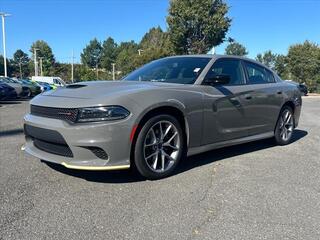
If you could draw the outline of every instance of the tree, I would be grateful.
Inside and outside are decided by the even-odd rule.
[[[245,46],[244,46],[241,44],[236,42],[232,42],[226,47],[225,52],[225,54],[229,55],[244,56],[248,54],[247,50],[246,50]]]
[[[274,69],[277,73],[282,79],[288,79],[290,75],[288,67],[288,60],[287,56],[283,55],[279,54],[281,55],[277,55],[274,66]]]
[[[164,54],[161,55],[172,55],[173,53],[172,49],[172,45],[169,38],[169,33],[165,32],[159,26],[156,28],[151,28],[143,37],[139,45],[140,48],[144,50],[144,51],[148,49],[159,50]]]
[[[317,44],[307,41],[302,44],[298,44],[290,46],[288,53],[288,66],[290,71],[292,75],[293,80],[300,82],[306,82],[311,92],[312,91],[315,91],[317,87],[317,84],[320,84],[320,48]]]
[[[13,74],[14,69],[12,64],[12,60],[11,60],[7,58],[6,60],[7,72],[8,76],[11,76],[12,72]],[[2,55],[0,55],[0,76],[4,76],[5,75],[4,72],[4,59]]]
[[[96,68],[96,69],[101,66],[102,48],[101,44],[95,37],[94,39],[90,41],[88,45],[84,48],[82,53],[81,54],[81,62],[85,65],[90,68]]]
[[[122,72],[121,76],[125,75],[130,72],[136,68],[135,61],[132,60],[138,56],[138,51],[139,47],[138,44],[133,41],[129,41],[131,42],[122,42],[119,47],[118,49],[118,53],[116,61],[116,69],[121,71]]]
[[[221,44],[224,40],[231,23],[231,19],[227,17],[228,7],[224,0],[171,0],[170,3],[169,13],[167,20],[170,38],[171,41],[177,54],[198,54],[205,53],[213,47]]]
[[[42,64],[43,74],[46,75],[51,75],[53,70],[53,66],[55,63],[55,59],[51,48],[48,44],[48,43],[42,40],[38,40],[31,45],[30,51],[32,54],[32,59],[34,59],[34,54],[36,49],[37,52],[36,53],[38,59],[37,60],[39,63],[39,59],[42,58]]]
[[[112,69],[112,63],[115,63],[117,56],[118,51],[117,50],[118,46],[115,42],[113,38],[109,37],[104,41],[102,46],[103,50],[102,51],[101,62],[101,66],[107,70],[107,71],[111,71]]]
[[[30,72],[28,67],[30,59],[27,54],[20,49],[18,49],[14,54],[13,56],[12,63],[14,70],[13,70],[15,75],[19,75],[20,78],[24,78],[28,76]]]
[[[256,60],[265,65],[269,67],[270,68],[274,69],[275,68],[275,64],[277,57],[277,55],[272,53],[270,50],[268,51],[267,51],[262,54],[258,54],[256,58]]]

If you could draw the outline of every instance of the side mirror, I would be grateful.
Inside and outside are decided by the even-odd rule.
[[[209,85],[221,85],[228,84],[230,81],[231,80],[229,75],[225,75],[221,74],[222,75],[217,75],[206,77],[204,80],[204,84]]]

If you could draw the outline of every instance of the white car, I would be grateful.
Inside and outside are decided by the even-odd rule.
[[[40,76],[32,76],[32,81],[39,82],[43,82],[47,83],[51,85],[54,85],[58,87],[65,86],[66,84],[60,77],[56,77]]]

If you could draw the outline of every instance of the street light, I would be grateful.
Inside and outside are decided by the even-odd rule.
[[[12,15],[7,13],[1,12],[0,11],[0,15],[2,18],[2,26],[3,42],[3,51],[4,65],[4,69],[5,77],[7,77],[7,72],[6,55],[6,50],[5,33],[5,17]]]

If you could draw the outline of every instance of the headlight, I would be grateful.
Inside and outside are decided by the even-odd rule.
[[[77,122],[91,122],[100,121],[117,120],[126,118],[130,113],[128,110],[120,106],[108,106],[106,107],[93,107],[83,108],[79,109],[78,118]]]

